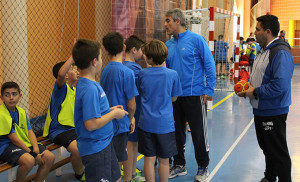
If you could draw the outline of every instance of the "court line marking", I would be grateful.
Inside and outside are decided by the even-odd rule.
[[[243,137],[246,133],[250,127],[254,122],[254,118],[252,118],[252,119],[246,127],[241,134],[235,141],[223,157],[216,166],[210,174],[208,178],[208,181],[210,181],[218,171],[223,164],[226,160],[233,150]]]
[[[232,92],[232,93],[228,95],[224,98],[214,105],[213,105],[212,109],[207,111],[208,112],[212,110],[218,106],[229,98],[232,97],[235,92]],[[141,154],[137,157],[137,161],[138,161],[144,157],[144,156],[145,155]]]

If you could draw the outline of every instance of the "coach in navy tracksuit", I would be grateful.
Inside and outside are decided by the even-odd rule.
[[[291,161],[287,146],[286,135],[286,121],[291,103],[291,80],[294,68],[294,61],[291,53],[289,44],[285,42],[277,37],[280,28],[278,18],[273,15],[265,15],[257,18],[258,23],[257,24],[255,34],[257,41],[263,48],[255,59],[252,72],[250,78],[250,85],[248,91],[237,93],[241,96],[244,94],[250,98],[250,102],[253,108],[255,127],[259,145],[265,156],[266,165],[265,176],[260,182],[275,182],[277,176],[280,182],[291,182]]]

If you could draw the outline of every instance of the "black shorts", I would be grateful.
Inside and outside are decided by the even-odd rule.
[[[168,133],[164,134],[158,134],[146,132],[142,130],[139,127],[138,135],[139,133],[139,142],[138,149],[139,153],[140,153],[147,157],[152,157],[157,156],[161,158],[169,158],[177,154],[176,140],[175,133],[175,132]]]
[[[82,161],[85,167],[85,173],[86,181],[91,182],[98,181],[96,182],[102,181],[106,181],[113,182],[118,180],[121,176],[120,170],[116,156],[114,150],[112,143],[110,143],[106,148],[101,151],[97,153],[85,156],[82,157]]]
[[[59,134],[54,138],[53,143],[54,143],[58,145],[64,146],[67,149],[71,142],[72,142],[77,139],[77,135],[75,129],[71,129],[73,130],[69,130]]]
[[[254,61],[254,59],[249,59],[249,64],[252,68]]]
[[[5,162],[9,162],[8,163],[13,165],[17,164],[17,163],[19,159],[23,154],[27,153],[29,153],[24,150],[18,147],[11,143],[4,151],[1,155],[0,157],[0,161],[1,160]],[[46,149],[43,145],[39,144],[38,145],[40,153],[44,152]],[[32,150],[33,147],[28,147]]]
[[[127,150],[128,134],[128,132],[124,132],[126,133],[121,133],[113,137],[113,142],[112,140],[114,148],[118,161],[121,162],[126,161],[128,159]]]

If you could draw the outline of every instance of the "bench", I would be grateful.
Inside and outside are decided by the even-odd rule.
[[[55,158],[56,158],[54,163],[50,170],[50,172],[54,170],[56,170],[56,176],[61,176],[61,167],[66,164],[70,162],[71,158],[71,156],[65,158],[61,155],[62,151],[62,149],[60,145],[55,144],[51,142],[49,138],[42,137],[38,137],[37,140],[38,142],[42,144],[50,151],[56,150],[55,151]],[[14,180],[15,176],[15,172],[14,167],[18,165],[16,165],[14,166],[5,162],[1,161],[0,162],[0,173],[8,170],[8,182],[12,182]],[[36,175],[36,173],[34,173],[26,178],[26,181],[30,181],[34,179]]]

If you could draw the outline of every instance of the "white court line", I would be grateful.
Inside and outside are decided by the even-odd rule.
[[[223,157],[216,166],[210,174],[208,178],[208,182],[211,180],[218,171],[228,157],[239,142],[248,130],[253,123],[254,121],[254,117],[249,123],[241,134],[232,145]]]

